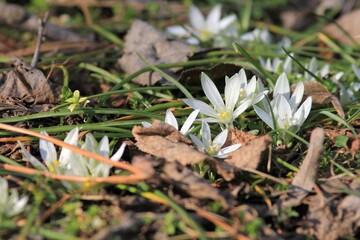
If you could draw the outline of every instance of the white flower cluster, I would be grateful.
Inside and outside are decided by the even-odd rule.
[[[6,179],[0,177],[0,218],[1,220],[2,216],[7,217],[12,217],[19,214],[25,210],[26,205],[28,201],[28,197],[26,196],[20,197],[18,191],[15,189],[10,189],[9,191],[8,183]]]
[[[67,148],[63,148],[58,159],[55,147],[51,142],[40,139],[40,154],[45,164],[45,165],[27,151],[21,143],[19,142],[21,148],[25,156],[34,167],[47,172],[71,176],[88,177],[104,177],[109,176],[110,170],[112,166],[94,159],[86,157],[80,154],[74,152]],[[85,150],[96,153],[104,157],[109,158],[110,149],[108,136],[104,136],[99,143],[96,140],[89,132],[85,137],[85,142],[78,141],[79,133],[79,128],[75,128],[69,132],[69,133],[64,140],[64,142],[74,146],[77,146]],[[79,189],[84,187],[84,184],[80,183],[71,183],[63,180],[63,185],[70,190]],[[123,143],[116,153],[110,158],[113,161],[119,161],[123,154],[126,145]],[[40,132],[45,135],[49,135],[44,131]]]

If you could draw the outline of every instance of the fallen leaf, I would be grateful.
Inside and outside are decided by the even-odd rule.
[[[327,88],[320,83],[316,81],[304,81],[304,99],[309,96],[313,97],[312,98],[312,104],[315,105],[320,105],[327,104],[331,102],[334,107],[339,115],[343,118],[345,118],[345,114],[340,102],[337,97],[331,94],[327,89]],[[294,90],[296,86],[294,83],[291,87],[293,91]]]
[[[256,169],[262,158],[264,154],[267,150],[273,139],[268,135],[264,135],[259,137],[237,130],[231,131],[231,144],[241,143],[243,145],[239,149],[229,154],[229,157],[226,162],[238,168],[245,168]]]
[[[338,25],[340,25],[343,30],[338,27],[334,24],[329,24],[324,27],[324,32],[340,42],[346,44],[354,45],[356,41],[359,45],[360,41],[360,30],[357,24],[354,24],[359,22],[360,16],[360,9],[356,9],[342,16],[336,21]],[[344,35],[343,29],[344,30],[353,38],[349,38],[345,33]]]
[[[317,128],[312,131],[309,147],[306,155],[300,167],[300,169],[297,173],[292,182],[292,186],[299,188],[306,191],[311,191],[315,183],[316,177],[321,155],[323,150],[323,146],[324,132],[322,128]]]
[[[224,193],[221,193],[220,190],[212,186],[208,181],[201,177],[196,175],[195,173],[186,167],[179,164],[175,162],[169,162],[165,164],[161,177],[172,184],[185,191],[185,192],[193,197],[201,199],[210,199],[215,201],[221,204],[225,208],[229,207],[228,201],[224,197]]]
[[[133,21],[133,23],[125,38],[125,43],[124,54],[118,61],[119,66],[127,73],[130,74],[135,72],[147,66],[139,57],[137,54],[140,54],[152,64],[184,62],[188,60],[188,56],[192,54],[197,48],[189,45],[184,42],[175,40],[168,40],[166,36],[155,28],[140,20]],[[161,79],[161,77],[158,73],[146,72],[134,78],[133,81],[142,85],[153,85]],[[171,74],[180,68],[171,68],[166,71]]]
[[[7,73],[0,73],[0,91],[2,95],[2,98],[15,98],[30,104],[55,103],[55,97],[51,88],[46,78],[43,73],[39,70],[30,66],[30,65],[18,58],[14,58],[13,64],[15,68],[11,71]]]
[[[132,133],[135,138],[136,142],[136,146],[142,151],[150,154],[157,157],[163,158],[167,161],[173,162],[177,161],[184,165],[190,164],[194,164],[204,160],[208,157],[207,155],[198,151],[190,145],[191,141],[180,133],[172,126],[160,121],[155,119],[153,122],[151,127],[134,126]]]
[[[291,207],[298,206],[309,193],[312,190],[315,183],[320,158],[323,148],[324,131],[320,127],[313,130],[310,138],[310,142],[309,146],[308,151],[302,163],[299,171],[294,178],[290,187],[290,191],[288,192],[280,198],[277,205],[274,209]]]

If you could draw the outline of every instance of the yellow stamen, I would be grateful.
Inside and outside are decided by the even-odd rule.
[[[225,111],[220,112],[219,114],[219,118],[224,121],[228,119],[230,116],[231,115],[229,111],[223,110]]]

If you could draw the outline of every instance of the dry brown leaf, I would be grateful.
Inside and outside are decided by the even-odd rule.
[[[51,103],[55,103],[55,98],[47,79],[41,71],[37,69],[32,67],[28,64],[18,58],[14,58],[14,69],[8,73],[0,73],[0,91],[2,95],[2,98],[14,98],[19,99],[24,102],[34,104]]]
[[[118,61],[118,63],[125,72],[129,74],[133,73],[147,66],[139,57],[137,54],[141,54],[148,61],[153,64],[183,62],[188,60],[188,56],[196,50],[195,48],[183,42],[174,40],[170,41],[159,31],[153,27],[142,21],[136,20],[132,25],[125,38],[125,43],[124,54]],[[146,72],[133,79],[134,82],[143,85],[152,85],[159,81],[161,77],[158,73]],[[166,70],[174,72],[176,68]]]
[[[312,98],[312,103],[315,105],[320,105],[327,104],[331,102],[334,107],[339,115],[343,118],[345,118],[345,114],[340,102],[337,97],[333,95],[328,91],[326,87],[324,87],[321,83],[314,81],[304,81],[304,98],[311,96]],[[296,85],[292,85],[292,90],[294,90]]]
[[[324,31],[324,32],[340,42],[344,43],[345,44],[354,44],[353,40],[354,41],[356,41],[359,45],[360,41],[360,29],[356,23],[359,23],[360,15],[360,9],[356,9],[344,15],[337,20],[337,24],[341,26],[353,39],[350,39],[339,27],[334,24],[329,24],[325,26]]]
[[[259,137],[237,130],[231,131],[231,144],[241,143],[243,145],[239,149],[229,154],[230,158],[226,160],[228,163],[233,165],[238,168],[245,168],[256,169],[264,154],[267,150],[273,139],[268,135],[264,135]]]
[[[134,126],[132,133],[135,138],[136,142],[136,146],[143,152],[148,153],[157,157],[163,158],[168,161],[172,162],[177,161],[184,165],[189,164],[194,164],[204,160],[208,157],[207,155],[198,151],[190,145],[191,141],[180,133],[172,126],[158,120],[154,120],[152,126],[148,127]]]
[[[219,189],[213,187],[208,181],[203,178],[199,176],[195,175],[195,173],[186,167],[182,166],[175,162],[170,163],[166,163],[163,169],[163,173],[161,175],[162,178],[180,188],[193,197],[200,199],[211,199],[221,204],[225,208],[229,207],[228,201],[224,198],[224,194],[219,191]]]
[[[218,160],[213,158],[208,158],[207,157],[206,162],[215,172],[223,177],[225,181],[230,181],[234,179],[236,170],[233,165],[227,163],[222,160]]]
[[[310,143],[307,154],[306,154],[305,158],[302,163],[299,171],[296,175],[293,180],[292,185],[306,191],[311,191],[315,182],[318,168],[321,154],[322,154],[323,148],[324,132],[322,128],[315,128],[312,132],[310,139]]]
[[[310,143],[307,154],[301,166],[299,171],[295,177],[292,183],[290,190],[287,194],[282,196],[279,200],[277,207],[282,208],[298,206],[313,188],[316,178],[318,167],[319,162],[323,147],[324,130],[320,128],[316,128],[311,134]]]

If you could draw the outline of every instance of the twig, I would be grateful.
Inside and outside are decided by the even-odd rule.
[[[35,67],[36,63],[37,63],[39,58],[40,48],[42,42],[45,35],[46,25],[48,21],[49,16],[49,12],[47,11],[44,16],[43,19],[39,19],[38,35],[37,37],[36,46],[35,48],[33,57],[30,65],[32,66],[30,67]]]

